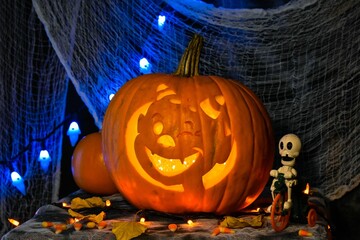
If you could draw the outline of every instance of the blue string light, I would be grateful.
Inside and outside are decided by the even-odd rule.
[[[166,20],[166,16],[164,15],[159,15],[158,18],[158,26],[159,30],[162,30],[164,26]]]
[[[141,73],[146,74],[151,73],[151,65],[147,59],[145,58],[141,58],[143,59],[140,59],[139,63],[140,71]]]
[[[78,140],[78,138],[81,133],[79,126],[77,122],[73,121],[70,125],[68,129],[67,134],[69,137],[71,145],[74,147],[76,143]]]
[[[40,163],[40,165],[42,169],[45,173],[47,172],[51,161],[51,158],[48,151],[46,149],[42,149],[40,152],[38,160]]]
[[[33,142],[41,142],[41,150],[39,155],[38,160],[43,171],[47,173],[51,160],[49,152],[45,148],[45,140],[51,136],[71,118],[74,116],[72,115],[67,117],[50,132],[43,138],[34,138],[36,139],[31,138],[28,144],[19,152],[8,160],[0,161],[0,165],[2,165],[6,167],[10,170],[11,174],[10,174],[12,185],[18,189],[25,197],[26,193],[26,189],[23,177],[14,169],[13,165],[15,162],[15,160],[29,150],[30,150]],[[74,123],[72,126],[69,126],[69,129],[73,130],[79,134],[80,134],[80,130],[78,126],[76,127]],[[85,106],[78,110],[81,111],[85,109]]]
[[[14,171],[11,172],[11,177],[12,183],[24,196],[26,195],[26,191],[24,181],[20,174],[18,172]]]

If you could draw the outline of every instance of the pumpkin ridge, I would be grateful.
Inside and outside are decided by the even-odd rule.
[[[238,103],[234,102],[229,102],[229,100],[239,99],[238,92],[241,90],[234,89],[234,85],[233,81],[221,78],[217,76],[210,76],[217,84],[221,91],[225,95],[233,95],[224,101],[227,102],[227,112],[231,112],[229,108],[231,108],[237,104],[241,104],[246,107],[247,111],[249,111],[248,107],[242,100]],[[224,193],[221,204],[218,207],[218,211],[222,211],[230,206],[237,204],[233,200],[233,194],[229,194],[234,190],[228,191],[228,189],[235,189],[232,183],[235,176],[229,175],[226,179],[226,183],[224,189]],[[230,128],[233,129],[236,124],[234,121],[239,121],[239,119],[235,119],[229,118],[230,124]],[[241,192],[241,187],[236,190],[238,196],[243,196],[246,192],[244,188]],[[240,116],[247,116],[242,112]],[[244,201],[243,197],[240,201],[240,203]],[[238,141],[238,139],[233,139],[233,141]],[[240,150],[239,149],[237,153],[238,155]],[[244,97],[241,95],[242,99]],[[237,96],[236,98],[233,96]],[[238,109],[237,107],[234,109]],[[247,176],[250,177],[250,175]],[[240,123],[241,125],[241,120]],[[238,163],[239,159],[237,162]],[[238,209],[233,209],[236,210]]]
[[[265,108],[265,106],[260,105],[261,100],[251,91],[246,87],[241,86],[253,100],[258,107],[258,108],[261,112],[261,115],[267,127],[268,136],[271,138],[272,138],[273,134],[272,126],[271,126],[270,122],[266,121],[266,118],[270,119],[270,117],[268,113]],[[273,140],[272,143],[273,146],[269,146],[272,148],[275,148],[275,144]]]
[[[261,115],[261,121],[263,121],[263,118],[262,113],[259,109],[259,107],[256,103],[256,102],[253,98],[249,98],[249,95],[247,91],[244,91],[245,86],[241,86],[241,90],[242,91],[238,90],[241,95],[242,95],[243,99],[246,103],[245,105],[246,105],[248,109],[248,113],[250,116],[252,127],[252,132],[253,136],[252,141],[253,139],[252,147],[253,145],[253,152],[252,150],[253,155],[252,158],[254,159],[251,163],[250,169],[251,169],[250,173],[255,173],[254,168],[255,168],[257,164],[256,164],[259,160],[257,155],[259,155],[255,149],[257,148],[257,144],[255,131],[256,131],[255,127],[257,127],[256,121],[254,118],[253,110],[259,111],[261,113],[256,116]],[[251,192],[251,186],[253,186],[252,182],[256,179],[255,178],[251,178],[249,174],[248,176],[247,183],[245,190],[243,191],[247,193]],[[248,197],[252,196],[253,195],[246,194],[246,198],[244,200],[244,205],[240,208],[246,207],[250,204],[246,201]],[[250,104],[253,107],[249,108]],[[258,193],[254,194],[257,195]]]
[[[229,183],[229,178],[228,176],[219,184],[223,184],[224,187],[223,187],[219,189],[223,192],[220,194],[218,189],[216,190],[214,189],[218,188],[215,186],[213,191],[216,191],[216,195],[217,194],[221,195],[221,198],[218,199],[218,202],[213,206],[217,206],[215,213],[216,212],[221,212],[223,211],[222,208],[224,204],[224,199],[226,192],[226,188],[227,190],[230,184],[231,186],[231,183]],[[209,75],[211,76],[206,76],[212,80],[212,81],[217,87],[222,95],[225,95],[224,92],[223,88],[221,86],[221,82],[220,84],[216,76],[215,76]],[[226,115],[230,122],[230,129],[232,129],[231,124],[231,118],[228,114],[228,111],[226,111]],[[212,198],[213,198],[213,196],[209,196]],[[227,107],[227,104],[225,100],[226,105]],[[226,202],[225,205],[227,204]],[[225,208],[227,207],[226,205]],[[222,80],[224,80],[223,78]]]
[[[202,202],[203,206],[207,206],[209,209],[213,209],[215,206],[219,206],[222,201],[222,197],[224,193],[224,188],[219,188],[215,187],[211,188],[210,193],[204,189],[202,191]],[[206,95],[208,91],[203,89],[204,87],[200,85],[204,76],[195,76],[193,77],[196,90],[194,94],[196,97],[196,102],[199,102],[203,95],[207,96]],[[206,125],[203,117],[199,117],[200,119],[201,131],[203,135],[203,149],[210,150],[207,146],[205,149],[206,142],[204,141],[209,141],[210,137],[206,136],[207,132],[205,127]],[[203,158],[204,163],[205,162],[209,161],[209,163],[205,165],[205,164],[201,165],[203,166],[202,172],[208,172],[204,170],[208,169],[207,168],[211,169],[214,165],[214,153],[207,159]],[[202,112],[201,108],[197,103],[197,111]],[[205,76],[211,79],[211,82],[216,84],[210,76]],[[219,91],[222,94],[221,90],[218,86]],[[212,83],[210,87],[214,87]],[[213,142],[210,144],[214,145],[215,143]],[[205,155],[209,156],[209,154],[203,154]],[[220,197],[213,197],[215,196],[222,196]],[[209,203],[212,205],[208,207]]]
[[[260,131],[264,134],[268,134],[271,140],[271,128],[266,120],[268,114],[264,106],[259,105],[259,98],[251,91],[244,85],[237,83],[241,87],[242,91],[239,91],[243,97],[244,101],[246,102],[246,106],[254,106],[251,108],[249,108],[249,115],[251,116],[252,126],[261,126],[265,127]],[[256,134],[257,128],[253,128],[253,144],[254,148],[253,153],[257,153],[257,155],[262,156],[268,156],[269,151],[274,148],[270,141],[268,146],[259,146],[255,136],[259,136],[259,134]],[[255,179],[249,177],[247,187],[245,191],[248,198],[256,198],[262,193],[258,190],[257,192],[252,192],[251,186],[257,183],[258,178],[268,179],[268,174],[265,174],[265,176],[262,175]],[[259,160],[263,162],[264,160],[258,158],[255,154],[253,159],[259,159],[256,161],[252,161],[251,172],[255,174],[259,171],[258,170],[257,165],[259,165]],[[245,199],[244,204],[241,208],[246,207],[254,201],[246,201]],[[256,118],[253,117],[256,110],[256,114]],[[261,150],[261,154],[259,154],[259,149]],[[267,180],[266,181],[263,187],[265,187]],[[264,161],[269,161],[266,159]],[[263,180],[259,182],[264,182]],[[269,163],[271,163],[270,159]]]

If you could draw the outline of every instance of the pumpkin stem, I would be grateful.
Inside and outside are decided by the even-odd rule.
[[[195,34],[185,51],[181,59],[177,69],[174,75],[185,77],[190,77],[199,75],[199,63],[201,51],[203,44],[203,37],[197,34]]]

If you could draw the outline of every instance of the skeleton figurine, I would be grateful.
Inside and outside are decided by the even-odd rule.
[[[270,188],[273,200],[275,197],[274,195],[275,185],[278,180],[279,174],[282,174],[285,179],[285,183],[288,191],[288,200],[284,204],[284,209],[290,209],[292,205],[291,192],[292,194],[292,187],[297,184],[296,176],[297,178],[297,172],[295,168],[294,169],[295,161],[299,154],[301,147],[301,142],[298,136],[294,134],[287,134],[282,137],[279,142],[279,153],[281,157],[281,162],[283,166],[282,166],[277,170],[274,169],[270,171],[270,176],[274,177],[272,184]]]

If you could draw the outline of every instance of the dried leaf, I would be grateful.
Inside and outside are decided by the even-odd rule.
[[[101,208],[105,207],[105,202],[99,197],[94,197],[83,199],[79,198],[81,197],[77,197],[71,200],[71,209],[79,209],[86,208],[101,207]]]
[[[257,215],[259,216],[251,217],[243,217],[235,218],[237,217],[226,216],[222,222],[221,221],[220,226],[224,227],[235,228],[252,227],[261,227],[263,224],[263,216],[261,215]]]
[[[71,214],[69,215],[75,218],[80,219],[84,218],[84,215],[81,214],[76,212],[71,209],[68,209],[68,213]]]
[[[103,212],[101,212],[97,215],[94,214],[86,216],[85,218],[90,221],[98,223],[102,222],[105,216],[105,212],[101,211]]]
[[[80,221],[84,220],[85,221],[89,221],[98,223],[102,221],[104,221],[103,220],[105,216],[105,212],[101,212],[97,215],[93,214],[87,215],[83,215],[79,213],[74,211],[71,209],[69,209],[68,212],[72,217],[76,218]]]
[[[140,235],[145,232],[147,228],[143,225],[137,222],[129,222],[124,221],[120,222],[113,222],[112,225],[112,231],[115,235],[117,240],[128,240],[136,237]]]

